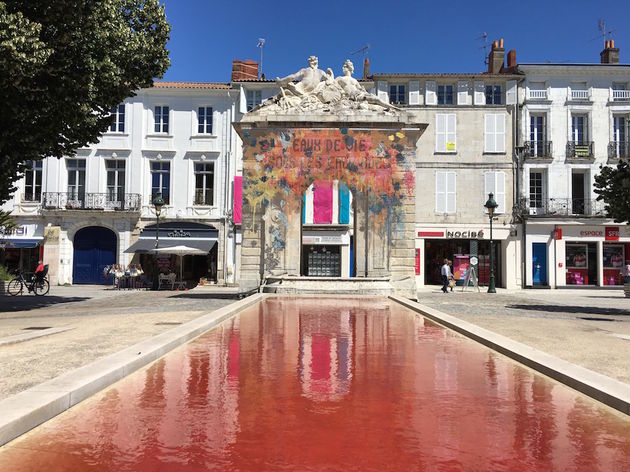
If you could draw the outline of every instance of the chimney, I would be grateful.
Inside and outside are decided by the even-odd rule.
[[[365,58],[364,62],[363,75],[362,79],[366,79],[369,77],[370,73],[370,63],[369,58]]]
[[[619,48],[614,48],[614,40],[606,40],[604,50],[600,54],[601,64],[619,64]]]
[[[510,69],[516,67],[516,50],[513,49],[508,52],[507,61],[507,68]]]
[[[492,74],[496,74],[500,73],[502,68],[503,68],[505,56],[505,50],[503,46],[503,38],[501,38],[499,42],[495,40],[492,45],[491,51],[489,55],[488,72]]]
[[[240,61],[242,60],[233,60],[231,80],[233,82],[237,81],[252,80],[258,80],[258,62],[250,60]]]

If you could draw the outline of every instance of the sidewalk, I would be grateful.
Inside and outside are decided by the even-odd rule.
[[[509,290],[497,289],[497,294],[489,294],[482,288],[482,292],[462,291],[460,286],[452,293],[445,294],[436,286],[423,288],[418,294],[418,302],[575,364],[613,378],[630,385],[630,298],[625,298],[622,290],[593,289],[589,290],[572,289],[554,290]]]

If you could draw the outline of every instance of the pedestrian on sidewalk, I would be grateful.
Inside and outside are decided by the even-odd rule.
[[[449,260],[445,258],[443,261],[443,264],[441,268],[441,273],[443,284],[442,289],[443,293],[447,293],[448,291],[450,268],[448,264]]]
[[[448,279],[449,277],[449,283],[450,291],[453,292],[456,284],[453,273],[452,268],[452,261],[450,260],[448,260],[449,272]]]

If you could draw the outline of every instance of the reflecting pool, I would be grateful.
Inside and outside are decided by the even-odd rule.
[[[0,449],[0,471],[251,471],[268,470],[523,471],[621,471],[630,468],[630,422],[627,418],[476,343],[440,327],[409,310],[386,299],[271,298],[242,312],[241,314],[8,445]]]

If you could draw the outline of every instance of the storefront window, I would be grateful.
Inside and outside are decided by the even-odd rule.
[[[620,244],[611,244],[603,243],[603,281],[604,285],[623,285],[623,279],[621,271],[625,261],[625,256],[624,245]]]
[[[566,244],[566,285],[597,285],[597,260],[596,243],[586,243],[584,244]]]

